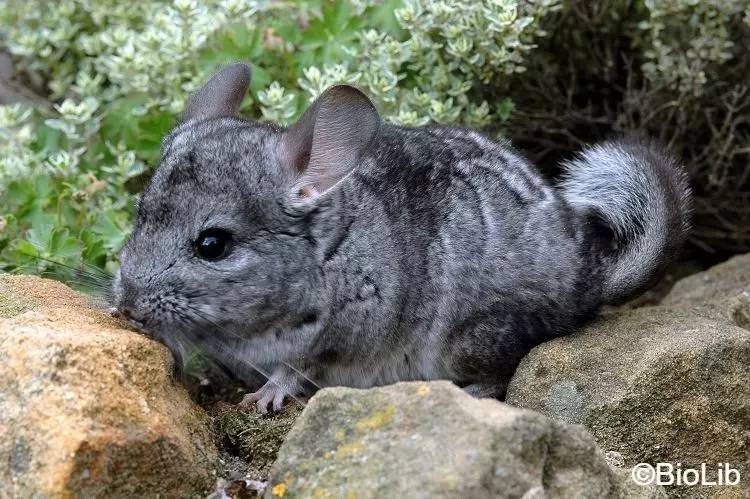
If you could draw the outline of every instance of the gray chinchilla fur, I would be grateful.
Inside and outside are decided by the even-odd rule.
[[[248,86],[251,71],[245,64],[234,64],[221,69],[189,102],[181,123],[164,139],[162,160],[140,201],[134,232],[122,252],[114,287],[115,305],[132,323],[166,343],[175,352],[193,343],[241,376],[253,365],[270,380],[245,400],[279,409],[286,395],[294,396],[311,385],[368,387],[402,380],[450,379],[474,395],[503,397],[507,382],[521,358],[538,343],[568,333],[594,315],[600,305],[620,302],[644,290],[680,247],[687,234],[690,195],[684,173],[672,157],[649,140],[632,138],[607,142],[584,150],[565,166],[566,174],[556,188],[510,146],[472,130],[437,126],[409,128],[383,124],[370,100],[361,91],[345,85],[328,88],[290,128],[240,119],[235,114]]]

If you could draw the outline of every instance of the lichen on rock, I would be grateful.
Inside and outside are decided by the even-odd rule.
[[[664,497],[660,488],[638,487],[619,470],[610,467],[603,453],[584,428],[553,421],[535,412],[517,409],[494,400],[473,398],[448,381],[402,383],[373,389],[325,388],[312,398],[284,443],[272,471],[265,497],[442,497],[446,498],[483,497],[579,497],[583,498]]]

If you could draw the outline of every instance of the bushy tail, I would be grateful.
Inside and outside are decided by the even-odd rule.
[[[691,195],[684,171],[668,153],[650,140],[639,138],[628,138],[603,143],[583,150],[576,158],[564,165],[565,172],[559,187],[567,201],[577,210],[594,213],[613,231],[618,248],[604,272],[603,303],[619,303],[646,289],[683,244],[689,231]]]

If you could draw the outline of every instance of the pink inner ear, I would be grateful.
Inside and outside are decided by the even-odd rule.
[[[354,169],[361,155],[377,134],[380,123],[378,114],[372,103],[361,91],[347,85],[338,85],[328,89],[314,102],[297,123],[284,132],[279,144],[279,156],[285,169],[290,172],[303,188],[308,187],[307,193],[321,194],[332,187]]]
[[[298,196],[300,198],[308,198],[312,197],[314,193],[311,187],[308,186],[304,186],[299,189]]]

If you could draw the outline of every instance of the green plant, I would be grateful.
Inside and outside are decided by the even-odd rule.
[[[38,98],[26,103],[0,107],[0,270],[43,273],[71,280],[70,266],[114,270],[117,252],[130,230],[136,199],[158,158],[161,139],[177,119],[187,96],[221,64],[241,59],[253,64],[252,88],[240,111],[247,117],[288,123],[296,119],[312,99],[331,83],[348,82],[363,86],[376,100],[386,121],[407,125],[431,123],[468,125],[511,136],[544,165],[551,165],[584,143],[616,131],[644,129],[682,153],[698,193],[696,244],[711,252],[750,250],[750,110],[747,77],[750,72],[750,8],[744,0],[609,0],[601,2],[575,2],[571,0],[148,0],[136,3],[107,0],[0,0],[0,49],[13,55],[17,81]]]
[[[695,192],[694,227],[689,250],[706,263],[750,250],[750,5],[744,0],[702,1],[698,0],[608,0],[601,2],[571,2],[541,24],[548,33],[527,63],[527,73],[513,80],[515,111],[508,129],[513,139],[552,172],[556,163],[583,144],[599,140],[617,132],[640,131],[659,138],[682,158]]]
[[[531,2],[523,9],[513,0],[446,2],[399,1],[369,2],[343,0],[291,2],[275,1],[201,0],[150,1],[125,4],[116,1],[64,0],[51,4],[42,0],[18,3],[5,0],[0,7],[0,40],[16,61],[18,72],[32,89],[51,102],[51,106],[4,106],[0,119],[2,134],[0,252],[5,270],[30,270],[70,279],[66,266],[91,265],[111,270],[116,266],[116,253],[128,234],[134,203],[148,170],[158,159],[160,140],[173,124],[188,95],[219,65],[233,60],[249,60],[254,66],[252,90],[242,109],[249,116],[286,123],[296,118],[326,86],[340,81],[363,85],[380,101],[386,120],[406,124],[461,122],[479,126],[508,116],[510,101],[487,102],[486,83],[507,74],[523,71],[523,57],[532,49],[539,18],[556,7],[557,0]],[[460,12],[464,15],[459,25],[450,21]],[[469,50],[479,51],[472,59],[465,58]]]

